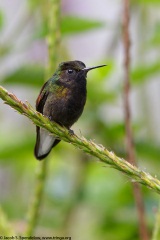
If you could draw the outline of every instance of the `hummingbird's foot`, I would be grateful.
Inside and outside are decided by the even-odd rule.
[[[52,121],[52,117],[50,116],[48,116],[48,118],[51,122]]]
[[[71,129],[68,130],[68,131],[70,135],[74,135],[74,131]]]

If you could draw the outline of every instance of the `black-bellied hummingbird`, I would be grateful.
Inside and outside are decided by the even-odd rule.
[[[102,67],[107,65],[103,65],[92,67],[86,67],[84,63],[76,60],[77,61],[72,61],[64,62],[60,63],[57,69],[53,75],[43,86],[37,99],[36,104],[36,110],[53,121],[69,129],[78,119],[81,115],[83,111],[86,100],[87,91],[86,88],[86,80],[88,71],[93,69]],[[46,157],[50,153],[51,149],[57,145],[61,141],[53,135],[51,135],[48,131],[37,126],[36,128],[37,134],[35,149],[35,157],[40,160]]]

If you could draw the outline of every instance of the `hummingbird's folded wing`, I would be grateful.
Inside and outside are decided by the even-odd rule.
[[[44,158],[48,155],[52,148],[60,142],[61,141],[57,139],[51,134],[46,130],[41,128],[37,126],[36,129],[37,134],[35,147],[34,151],[35,155],[36,158],[40,160]],[[43,109],[46,101],[49,94],[49,90],[48,92],[45,88],[47,86],[48,82],[46,82],[43,86],[37,99],[36,104],[36,110],[39,112],[43,114]]]
[[[49,91],[44,91],[46,86],[47,86],[48,82],[46,82],[43,86],[38,97],[36,101],[36,110],[39,112],[43,114],[43,108],[46,100],[49,93]]]

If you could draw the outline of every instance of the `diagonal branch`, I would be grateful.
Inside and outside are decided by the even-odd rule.
[[[28,102],[25,103],[21,101],[13,94],[8,92],[7,90],[0,86],[0,97],[5,103],[9,105],[20,113],[24,115],[31,120],[34,124],[46,129],[51,133],[63,140],[70,143],[76,147],[82,150],[90,155],[98,158],[100,162],[102,162],[111,167],[116,169],[121,172],[126,174],[130,178],[131,178],[133,182],[137,182],[146,186],[158,193],[160,193],[160,180],[143,171],[124,160],[111,151],[107,150],[106,148],[101,145],[97,144],[91,140],[88,140],[82,136],[81,137],[71,133],[65,128],[60,126],[56,123],[51,121],[47,118],[38,112],[34,109],[32,107]]]

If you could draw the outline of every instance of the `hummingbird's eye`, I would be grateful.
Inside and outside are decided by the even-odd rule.
[[[75,71],[72,69],[68,69],[67,72],[69,74],[71,74]]]

